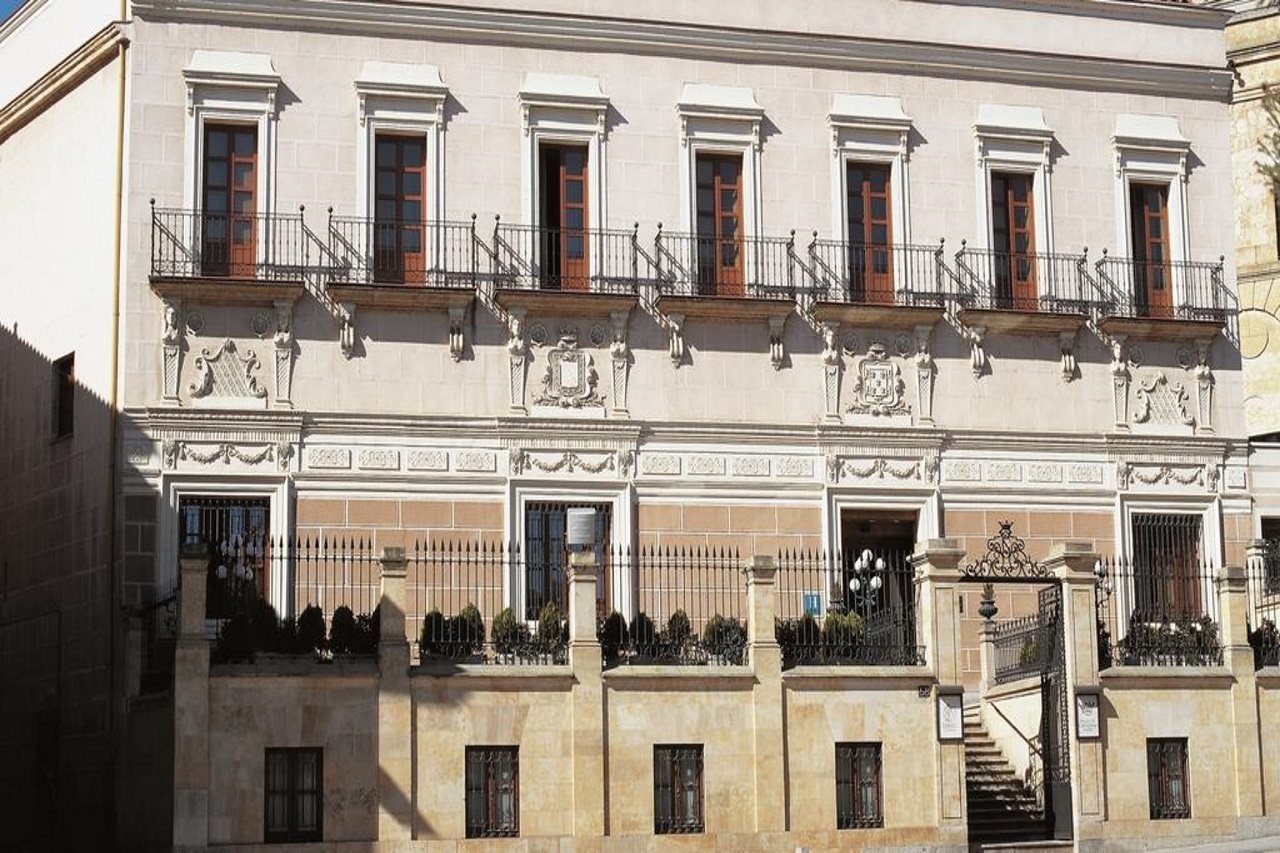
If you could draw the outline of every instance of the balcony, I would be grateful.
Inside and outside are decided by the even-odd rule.
[[[1167,261],[1163,262],[1108,256],[1105,252],[1095,265],[1095,285],[1099,304],[1100,326],[1109,333],[1123,334],[1135,339],[1193,340],[1211,338],[1223,330],[1236,311],[1235,298],[1224,284],[1224,266],[1221,257],[1216,263]]]
[[[354,217],[331,217],[328,229],[329,270],[328,293],[336,301],[389,310],[418,310],[469,305],[474,294],[478,256],[487,253],[476,237],[474,222],[420,221],[415,222]]]
[[[843,324],[903,328],[935,322],[942,314],[950,287],[942,257],[942,246],[900,245],[881,245],[818,239],[814,237],[808,248],[807,283],[803,292],[812,302],[812,315],[820,322],[837,321]]]
[[[1085,323],[1092,306],[1082,270],[1087,263],[1084,255],[1041,253],[1016,253],[983,249],[972,249],[963,245],[955,257],[955,272],[960,285],[961,318],[968,325],[981,327],[994,332],[1033,334],[1073,333]]]
[[[711,319],[763,319],[791,312],[803,268],[794,249],[794,238],[744,237],[721,238],[666,232],[659,227],[654,246],[658,298],[664,312]]]
[[[628,309],[636,303],[642,268],[647,275],[650,264],[639,248],[636,230],[578,229],[532,225],[511,225],[496,221],[492,238],[493,279],[496,299],[504,308],[522,307],[532,310],[562,310],[573,304],[589,304],[602,311]]]
[[[157,207],[151,202],[151,287],[160,297],[233,304],[267,305],[280,300],[295,300],[301,293],[309,263],[302,214],[222,213]]]

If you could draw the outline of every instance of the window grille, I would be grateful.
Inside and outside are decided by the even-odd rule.
[[[881,776],[882,770],[880,743],[837,743],[836,748],[836,777],[837,829],[883,827]]]
[[[466,788],[466,838],[515,837],[519,835],[519,780],[518,747],[470,746],[466,748],[465,784]]]
[[[655,745],[654,750],[654,800],[655,834],[691,834],[704,832],[703,801],[703,747],[699,745]]]
[[[1143,514],[1132,518],[1134,593],[1135,611],[1150,618],[1166,618],[1175,614],[1202,615],[1203,607],[1199,568],[1202,542],[1202,518],[1197,515],[1175,514]]]
[[[323,751],[319,748],[267,748],[265,754],[265,777],[264,840],[269,843],[322,841]]]
[[[597,586],[597,604],[611,600],[611,573],[608,569],[611,534],[611,503],[535,502],[525,506],[526,588],[525,619],[536,620],[545,604],[554,603],[565,613],[567,609],[567,510],[573,508],[590,508],[596,511],[596,560],[601,569],[599,577],[604,581]]]
[[[1187,741],[1184,737],[1171,739],[1147,739],[1147,754],[1150,806],[1150,817],[1154,820],[1191,818],[1189,790]]]

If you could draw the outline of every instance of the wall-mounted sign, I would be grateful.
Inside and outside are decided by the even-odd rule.
[[[937,712],[938,740],[943,741],[963,741],[963,695],[962,688],[957,688],[953,691],[947,688],[939,687],[937,697]]]
[[[805,592],[803,595],[803,606],[805,615],[816,617],[820,615],[821,607],[821,598],[819,593],[815,592]]]
[[[1083,740],[1100,738],[1100,696],[1096,693],[1077,693],[1076,701],[1077,738]]]

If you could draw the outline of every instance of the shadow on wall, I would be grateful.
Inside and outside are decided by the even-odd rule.
[[[110,416],[108,402],[76,380],[76,371],[100,353],[41,353],[12,325],[0,326],[0,587],[0,751],[7,767],[0,777],[0,817],[6,850],[93,849],[115,832],[113,799],[118,768],[114,764],[113,732],[123,732],[123,702],[112,698],[113,670],[121,672],[123,611],[114,605],[121,579],[112,579]]]

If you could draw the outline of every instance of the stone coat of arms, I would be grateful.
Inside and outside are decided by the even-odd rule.
[[[847,411],[854,413],[882,416],[908,414],[910,410],[904,399],[905,387],[899,366],[892,361],[884,345],[878,341],[870,345],[867,354],[857,364],[854,386],[854,400]]]
[[[579,408],[587,406],[603,406],[604,401],[597,391],[598,376],[592,355],[579,349],[577,333],[571,330],[562,331],[558,344],[547,352],[547,362],[542,379],[542,387],[534,402],[539,405],[554,406],[565,408]]]

